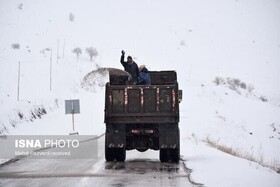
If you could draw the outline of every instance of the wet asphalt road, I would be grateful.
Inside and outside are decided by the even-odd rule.
[[[104,136],[100,137],[98,140],[98,158],[94,159],[33,159],[29,157],[23,158],[15,162],[0,167],[0,186],[10,186],[14,187],[31,186],[63,186],[67,187],[72,186],[111,186],[116,187],[137,186],[141,187],[148,186],[182,186],[186,187],[199,186],[190,182],[188,177],[190,173],[181,160],[179,164],[173,163],[161,163],[158,158],[159,152],[157,151],[147,151],[143,153],[135,151],[127,151],[127,158],[125,162],[106,162],[104,158]],[[91,141],[89,141],[84,143],[90,145]]]

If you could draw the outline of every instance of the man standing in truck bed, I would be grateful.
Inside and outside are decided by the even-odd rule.
[[[132,80],[133,84],[137,84],[138,79],[139,75],[139,71],[138,66],[133,60],[131,56],[128,56],[127,58],[127,62],[124,61],[125,55],[125,51],[123,50],[120,52],[122,53],[120,61],[121,63],[124,67],[125,71],[126,71],[131,74],[132,78]]]

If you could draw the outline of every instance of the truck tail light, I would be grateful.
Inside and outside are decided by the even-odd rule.
[[[134,129],[130,131],[133,133],[131,134],[139,134],[140,132],[140,130],[138,129]]]
[[[154,132],[154,130],[147,129],[146,131],[145,129],[145,133],[148,134],[153,134]]]

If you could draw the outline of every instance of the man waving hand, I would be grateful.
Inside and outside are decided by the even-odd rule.
[[[125,52],[123,49],[121,52],[121,55],[122,53],[120,61],[124,68],[124,70],[131,74],[132,78],[132,80],[133,84],[137,84],[138,79],[139,75],[139,71],[138,66],[133,60],[131,56],[129,56],[127,57],[127,61],[124,61],[125,56]]]

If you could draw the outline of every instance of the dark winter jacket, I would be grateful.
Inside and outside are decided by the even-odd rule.
[[[132,64],[128,64],[128,63],[124,61],[124,54],[123,56],[122,54],[121,59],[120,61],[123,66],[125,71],[131,74],[133,82],[137,82],[139,75],[139,71],[138,66],[133,60],[133,63]]]
[[[151,85],[151,79],[147,69],[148,68],[144,68],[140,71],[139,75],[139,79],[138,84],[141,85]]]

